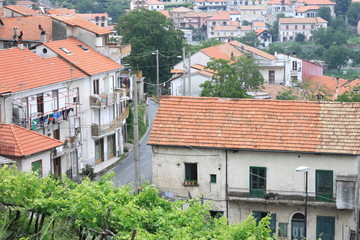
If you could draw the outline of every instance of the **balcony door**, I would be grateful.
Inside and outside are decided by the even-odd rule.
[[[99,139],[101,140],[96,140],[95,143],[95,163],[98,164],[104,161],[104,143],[103,139]]]

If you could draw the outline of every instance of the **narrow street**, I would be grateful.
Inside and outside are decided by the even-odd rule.
[[[149,129],[143,137],[140,142],[140,165],[141,183],[152,180],[152,153],[151,146],[147,145],[150,135],[151,128],[155,117],[158,106],[158,104],[149,99],[147,109],[149,120]],[[115,175],[113,179],[114,185],[117,187],[121,185],[134,184],[135,178],[135,173],[134,154],[133,149],[128,156],[112,169],[108,172],[115,172]]]

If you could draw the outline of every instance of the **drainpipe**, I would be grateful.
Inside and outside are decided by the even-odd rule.
[[[229,220],[229,214],[228,197],[228,152],[229,151],[225,150],[226,163],[226,167],[225,172],[226,170],[225,177],[225,183],[226,187],[225,192],[226,208],[226,215]]]

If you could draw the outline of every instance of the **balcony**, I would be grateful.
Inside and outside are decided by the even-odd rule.
[[[250,203],[273,204],[279,205],[296,206],[304,206],[304,193],[300,192],[286,191],[273,191],[269,190],[261,197],[251,197],[248,189],[242,189],[229,187],[228,194],[228,198],[230,201],[234,201]],[[309,193],[308,200],[308,206],[320,207],[331,208],[336,209],[336,198],[334,195],[334,201],[330,202],[326,202],[316,201],[315,193]]]
[[[119,118],[112,120],[110,123],[106,124],[92,124],[91,127],[91,133],[92,137],[97,138],[107,134],[114,131],[122,126],[122,123],[121,118]]]
[[[90,107],[93,108],[97,108],[106,107],[107,105],[108,94],[104,93],[106,94],[101,94],[99,95],[95,94],[90,96]]]

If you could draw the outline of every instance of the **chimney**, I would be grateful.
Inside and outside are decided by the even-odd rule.
[[[339,77],[337,77],[336,80],[336,88],[335,97],[336,99],[338,95],[338,91],[340,80],[339,82]]]
[[[41,25],[38,25],[39,30],[41,31],[40,36],[40,42],[46,42],[46,33],[44,29],[43,29]]]

